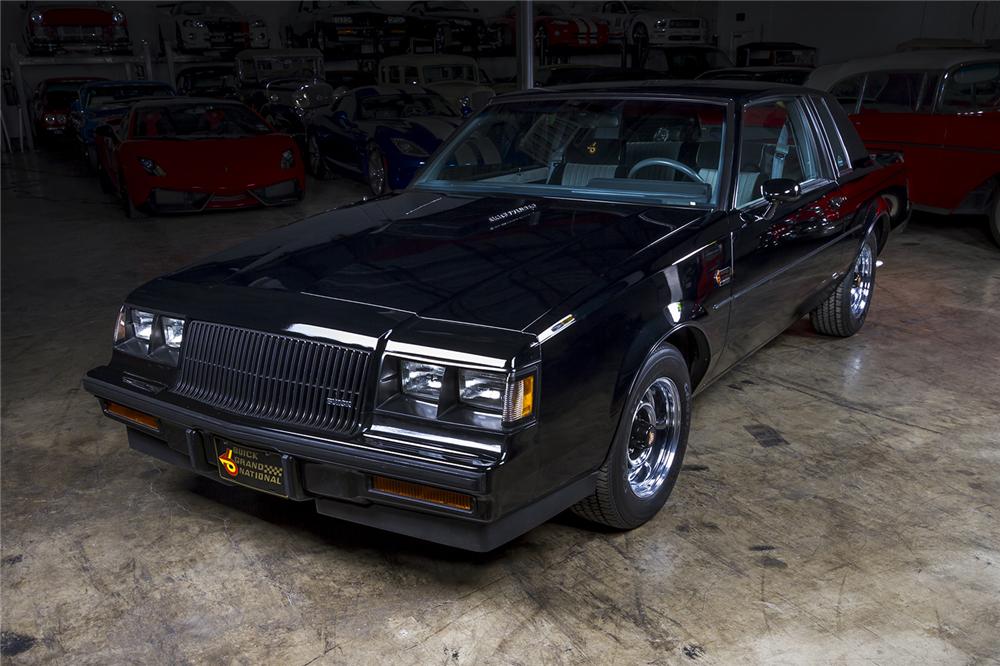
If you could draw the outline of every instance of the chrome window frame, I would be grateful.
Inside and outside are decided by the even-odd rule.
[[[829,106],[830,102],[824,95],[810,95],[810,101],[818,123],[817,127],[822,129],[828,151],[829,163],[832,169],[831,173],[836,174],[837,179],[853,170],[849,153],[840,130]],[[833,143],[834,138],[831,134],[831,130],[835,137],[847,165],[842,168],[837,166],[836,153],[836,148]],[[830,127],[822,121],[824,111],[829,119]],[[821,103],[823,108],[820,108]]]
[[[740,114],[741,136],[737,152],[739,159],[734,160],[735,164],[742,164],[742,152],[743,148],[742,133],[743,115],[748,107],[770,102],[793,100],[802,106],[804,110],[806,123],[813,125],[813,131],[807,133],[813,137],[812,142],[815,149],[817,160],[822,159],[829,160],[829,156],[823,151],[823,158],[819,157],[823,149],[816,143],[815,132],[815,125],[816,119],[809,104],[806,100],[809,95],[800,93],[785,95],[772,95],[752,99],[744,104]],[[762,195],[739,206],[736,205],[738,193],[738,178],[736,178],[731,189],[730,208],[737,211],[745,211],[767,203]],[[826,177],[822,175],[799,182],[800,190],[803,195],[812,192],[830,184],[835,184],[837,180]],[[830,174],[836,173],[836,169],[830,168]]]

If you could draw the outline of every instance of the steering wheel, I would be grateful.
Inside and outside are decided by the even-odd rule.
[[[642,160],[632,166],[627,175],[627,178],[633,178],[635,174],[647,167],[656,165],[669,167],[682,173],[698,183],[705,183],[698,173],[682,162],[668,158],[657,157]]]

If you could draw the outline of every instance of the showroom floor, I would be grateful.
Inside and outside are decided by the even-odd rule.
[[[245,663],[662,663],[760,661],[787,663],[993,662],[1000,657],[1000,255],[976,219],[918,218],[888,249],[869,321],[859,335],[849,340],[817,337],[804,320],[698,397],[686,468],[666,509],[649,524],[629,534],[594,532],[562,516],[489,555],[468,554],[317,516],[308,506],[214,484],[128,450],[122,427],[101,416],[94,399],[79,387],[84,371],[108,360],[113,318],[127,292],[145,280],[276,225],[360,197],[363,187],[345,179],[314,184],[305,203],[295,208],[132,221],[66,156],[43,154],[4,160],[2,175],[3,419],[2,515],[3,653],[17,664],[54,660],[90,663],[215,661],[243,653]],[[774,428],[768,437],[753,425]]]

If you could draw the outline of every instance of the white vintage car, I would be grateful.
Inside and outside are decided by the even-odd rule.
[[[217,0],[202,1],[188,1],[158,6],[163,10],[158,18],[158,35],[160,50],[165,52],[165,46],[169,43],[175,52],[190,53],[213,51],[234,51],[250,48],[269,48],[270,39],[266,23],[261,17],[244,15],[229,2]]]
[[[458,55],[406,55],[383,58],[380,62],[378,70],[378,82],[383,85],[419,85],[433,90],[444,97],[456,112],[465,115],[484,106],[495,94],[494,90],[487,85],[476,61],[470,57]]]
[[[680,15],[669,10],[669,4],[660,2],[635,2],[628,0],[606,0],[600,4],[598,16],[608,22],[610,27],[609,41],[630,44],[646,44],[650,46],[662,46],[680,44],[698,44],[707,42],[707,22],[701,17]]]

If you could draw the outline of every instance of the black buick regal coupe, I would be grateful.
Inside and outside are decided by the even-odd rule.
[[[129,447],[226,484],[238,484],[297,501],[311,501],[322,514],[471,550],[491,550],[569,508],[589,520],[626,530],[653,518],[675,485],[687,444],[693,394],[807,314],[820,333],[847,337],[861,329],[872,300],[877,255],[909,210],[902,162],[867,153],[837,102],[824,93],[771,83],[647,83],[527,91],[493,100],[438,150],[412,185],[399,193],[310,217],[146,284],[130,294],[117,319],[111,363],[91,370],[83,381],[106,415],[127,425]]]

